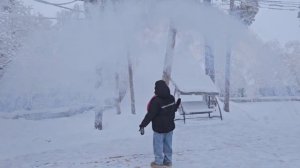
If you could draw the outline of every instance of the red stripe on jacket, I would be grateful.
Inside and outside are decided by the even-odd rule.
[[[147,113],[149,111],[149,107],[151,102],[156,96],[155,94],[150,100],[147,105]]]

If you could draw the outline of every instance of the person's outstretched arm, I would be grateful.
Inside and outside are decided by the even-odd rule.
[[[142,127],[146,127],[152,120],[157,114],[159,110],[158,102],[154,99],[152,99],[149,104],[148,108],[147,113],[144,118],[140,125],[140,129]]]

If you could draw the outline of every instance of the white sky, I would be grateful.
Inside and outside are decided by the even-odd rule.
[[[280,10],[260,9],[256,17],[256,21],[251,25],[251,29],[256,33],[257,33],[260,38],[265,41],[273,40],[277,40],[283,44],[288,41],[293,40],[300,40],[300,20],[297,16],[298,11],[284,11]],[[27,5],[32,6],[34,12],[38,12],[46,16],[51,17],[55,17],[56,13],[61,10],[60,8],[36,2],[33,0],[22,0]],[[50,2],[59,3],[66,2],[68,1],[56,0],[47,0]]]

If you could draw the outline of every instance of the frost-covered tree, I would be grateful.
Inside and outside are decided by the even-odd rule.
[[[284,51],[279,42],[275,41],[271,41],[264,44],[261,48],[258,54],[259,57],[257,58],[259,62],[258,62],[256,67],[254,66],[256,72],[255,76],[257,83],[256,81],[258,88],[258,94],[263,95],[261,96],[267,95],[271,96],[272,95],[285,95],[287,94],[286,89],[288,86],[294,83],[294,78],[293,76],[288,69],[286,64],[283,59],[284,55]]]
[[[298,74],[298,80],[299,78],[299,60],[299,48],[298,51],[296,47],[300,45],[296,43],[298,42],[288,43],[285,50],[278,41],[272,41],[265,43],[263,43],[257,40],[243,40],[233,48],[232,68],[232,72],[231,81],[233,81],[231,87],[231,92],[232,96],[244,96],[248,97],[267,96],[274,96],[295,95],[295,89],[297,86],[297,81],[296,74]]]
[[[89,13],[90,13],[90,9],[93,8],[95,8],[95,6],[104,7],[104,6],[107,2],[107,0],[84,0],[84,4],[86,12]]]
[[[285,52],[285,59],[287,63],[287,65],[291,72],[294,76],[296,80],[298,88],[299,87],[300,87],[300,53],[300,42],[298,41],[290,41],[292,42],[288,42],[285,46],[286,51]]]
[[[18,40],[21,33],[21,29],[22,29],[21,25],[18,25],[20,21],[18,17],[26,15],[26,11],[24,14],[24,8],[17,1],[13,1],[5,0],[0,2],[0,24],[1,22],[0,30],[1,34],[0,35],[0,58],[1,68],[2,68],[6,65],[10,58],[10,56],[14,55],[14,54],[16,50],[19,46],[20,45],[19,40]]]
[[[238,17],[243,23],[247,25],[251,25],[255,19],[255,17],[259,10],[258,1],[259,0],[241,0],[240,3],[240,5],[235,7],[234,11],[234,15]]]
[[[47,23],[46,25],[51,25],[47,21],[37,16],[33,16],[30,12],[30,8],[23,5],[21,1],[17,0],[1,0],[0,3],[0,60],[0,70],[3,70],[4,68],[15,54],[16,54],[17,50],[21,47],[24,40],[30,32],[36,28]]]

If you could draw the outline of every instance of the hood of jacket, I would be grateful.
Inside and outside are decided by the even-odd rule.
[[[161,80],[157,81],[155,83],[155,94],[159,97],[164,98],[168,98],[170,95],[170,90],[165,81]]]

